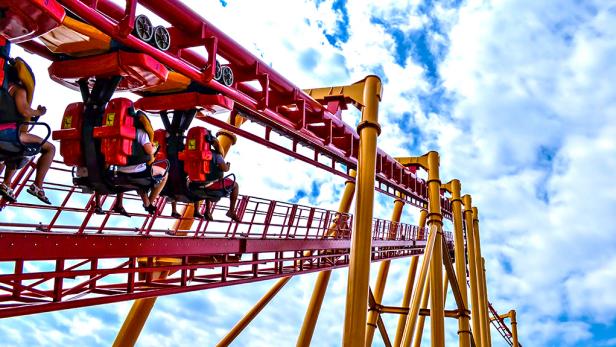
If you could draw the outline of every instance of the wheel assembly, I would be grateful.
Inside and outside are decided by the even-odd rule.
[[[133,34],[141,40],[147,42],[151,40],[154,32],[152,24],[148,17],[144,15],[139,15],[135,18],[134,23]]]
[[[163,51],[166,51],[170,46],[170,35],[168,31],[165,27],[161,26],[156,26],[153,30],[153,35],[149,42],[154,46]]]
[[[230,67],[225,65],[221,67],[222,81],[222,82],[225,86],[229,87],[233,84],[234,80],[233,72],[231,68]]]
[[[216,60],[215,65],[215,74],[214,79],[219,82],[221,81],[222,75],[222,71],[221,66],[218,60]]]

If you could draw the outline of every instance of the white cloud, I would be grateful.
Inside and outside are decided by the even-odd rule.
[[[457,10],[438,3],[429,17],[417,10],[421,1],[378,3],[357,0],[348,5],[350,40],[337,46],[330,45],[322,31],[335,34],[342,13],[330,11],[332,0],[317,5],[309,1],[277,2],[230,1],[225,9],[215,1],[205,6],[200,2],[188,1],[209,20],[300,87],[346,84],[380,70],[387,76],[380,116],[383,129],[379,145],[392,155],[421,154],[409,152],[414,139],[398,125],[405,121],[421,131],[420,149],[440,149],[443,179],[461,178],[465,192],[470,192],[480,210],[483,248],[487,263],[490,296],[499,310],[517,309],[522,343],[538,345],[575,345],[591,339],[591,323],[613,321],[616,305],[613,301],[615,232],[612,215],[616,205],[612,181],[616,167],[615,90],[612,85],[616,77],[615,11],[613,2],[536,1],[467,1]],[[213,345],[272,284],[268,282],[160,298],[138,344],[143,345]],[[243,193],[288,201],[300,190],[309,192],[315,180],[321,193],[311,201],[307,196],[299,202],[335,209],[342,180],[240,138],[230,155]],[[294,278],[238,339],[238,345],[292,345],[296,339],[316,275]],[[52,332],[55,345],[78,344],[79,336],[69,337],[71,323],[87,324],[108,346],[128,310],[129,302],[103,307],[104,319],[97,315],[99,307],[60,313],[65,326],[49,326],[50,315],[10,319],[0,329],[15,344],[43,345],[41,332],[26,339],[25,331]],[[424,66],[409,56],[403,67],[395,63],[396,40],[382,27],[370,21],[376,14],[407,34],[437,19],[442,32],[429,31],[432,54],[445,55],[438,69],[451,104],[444,105],[444,113],[425,112],[417,95],[429,95],[439,88],[428,81]],[[315,345],[340,345],[347,281],[346,270],[334,271],[313,340]],[[47,62],[30,57],[39,80],[35,103],[47,104],[52,125],[58,124],[65,105],[79,96],[45,80]],[[395,306],[401,299],[409,260],[394,261],[384,302]],[[392,200],[380,198],[374,214],[388,219]],[[405,221],[416,224],[416,211],[405,211]],[[357,111],[344,117],[351,125],[358,121]],[[396,319],[387,318],[386,322],[392,335]],[[313,70],[306,70],[304,58],[314,62]],[[273,16],[269,9],[275,6],[281,15]],[[245,129],[259,131],[257,126],[248,124]]]
[[[491,3],[470,0],[459,10],[457,23],[452,26],[448,56],[440,67],[444,85],[455,101],[452,106],[453,123],[444,117],[445,126],[436,129],[445,172],[461,178],[464,190],[470,192],[479,208],[482,221],[482,238],[488,269],[489,291],[498,309],[517,308],[522,337],[541,345],[552,343],[575,344],[591,338],[590,323],[613,321],[613,303],[609,300],[615,268],[606,266],[616,245],[612,213],[616,206],[611,179],[615,168],[614,89],[607,85],[616,77],[612,62],[616,56],[613,22],[616,16],[610,2],[587,2],[583,4],[565,1],[523,2],[504,1]]]

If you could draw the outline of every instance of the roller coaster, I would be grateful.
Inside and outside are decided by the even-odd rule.
[[[382,95],[381,79],[372,75],[349,85],[307,89],[300,89],[179,0],[126,0],[124,8],[110,0],[0,0],[0,38],[50,61],[49,76],[53,81],[79,92],[83,102],[68,104],[60,126],[46,135],[59,142],[61,159],[54,161],[44,185],[58,203],[47,205],[23,201],[23,190],[32,182],[36,164],[36,148],[0,140],[0,161],[28,157],[11,184],[18,202],[0,201],[0,319],[130,300],[135,302],[113,346],[134,346],[158,296],[278,279],[274,285],[217,345],[228,346],[293,276],[316,272],[318,276],[296,346],[310,345],[332,269],[348,267],[349,274],[342,346],[370,346],[378,329],[385,346],[418,346],[421,342],[425,317],[429,317],[431,346],[445,346],[445,318],[457,320],[460,346],[492,346],[490,323],[509,345],[519,347],[515,310],[499,315],[489,301],[479,233],[479,214],[469,194],[462,196],[459,180],[441,183],[437,151],[414,157],[392,157],[376,146],[379,133],[378,110]],[[219,197],[198,189],[193,183],[209,171],[210,153],[198,146],[206,130],[195,123],[209,124],[220,129],[216,136],[225,156],[239,136],[346,180],[338,211],[245,195],[239,198],[235,211],[240,221],[228,220],[221,215],[229,206]],[[128,202],[138,201],[139,183],[119,179],[113,167],[124,164],[135,136],[135,109],[159,116],[164,126],[154,135],[160,148],[154,164],[164,167],[170,178],[152,213],[137,213],[132,216],[142,227],[128,228],[116,212],[95,210],[97,194],[103,207],[116,204],[120,192]],[[381,305],[391,260],[411,257],[402,303],[397,307]],[[391,220],[373,218],[375,191],[391,197],[394,205]],[[418,226],[400,222],[404,204],[421,210]],[[351,106],[361,111],[361,120],[356,129],[343,122],[341,114]],[[400,316],[393,342],[381,318],[384,313]],[[185,208],[179,221],[163,212],[172,200]],[[167,23],[155,27],[147,16],[137,13],[138,4]],[[369,286],[370,263],[380,262],[376,284]],[[456,310],[444,310],[448,291],[454,295]],[[193,219],[194,209],[213,215],[213,220]],[[116,91],[132,92],[138,99],[113,98]],[[244,122],[253,122],[261,131],[242,130]],[[452,221],[453,231],[443,231],[443,219]],[[192,204],[208,198],[212,204]],[[354,199],[355,212],[349,212]]]

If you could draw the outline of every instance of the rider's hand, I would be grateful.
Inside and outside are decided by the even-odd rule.
[[[47,110],[46,107],[45,107],[41,105],[40,104],[37,108],[37,112],[38,111],[40,116],[44,115],[45,114]]]
[[[225,163],[227,164],[227,168],[230,169],[230,162]]]

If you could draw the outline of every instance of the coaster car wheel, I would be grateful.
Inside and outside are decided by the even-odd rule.
[[[220,63],[216,59],[215,68],[215,74],[214,79],[219,82],[221,81],[222,75],[222,71]]]
[[[154,46],[162,51],[165,51],[169,49],[171,41],[170,39],[170,35],[168,31],[165,27],[161,26],[156,26],[153,31],[153,36],[149,42]]]
[[[138,15],[134,21],[134,25],[133,34],[141,40],[147,42],[151,40],[154,33],[153,27],[151,22],[147,16],[143,15]]]
[[[234,77],[232,69],[228,66],[227,67],[226,65],[221,67],[222,77],[222,82],[225,86],[230,87],[233,83],[234,81]]]

